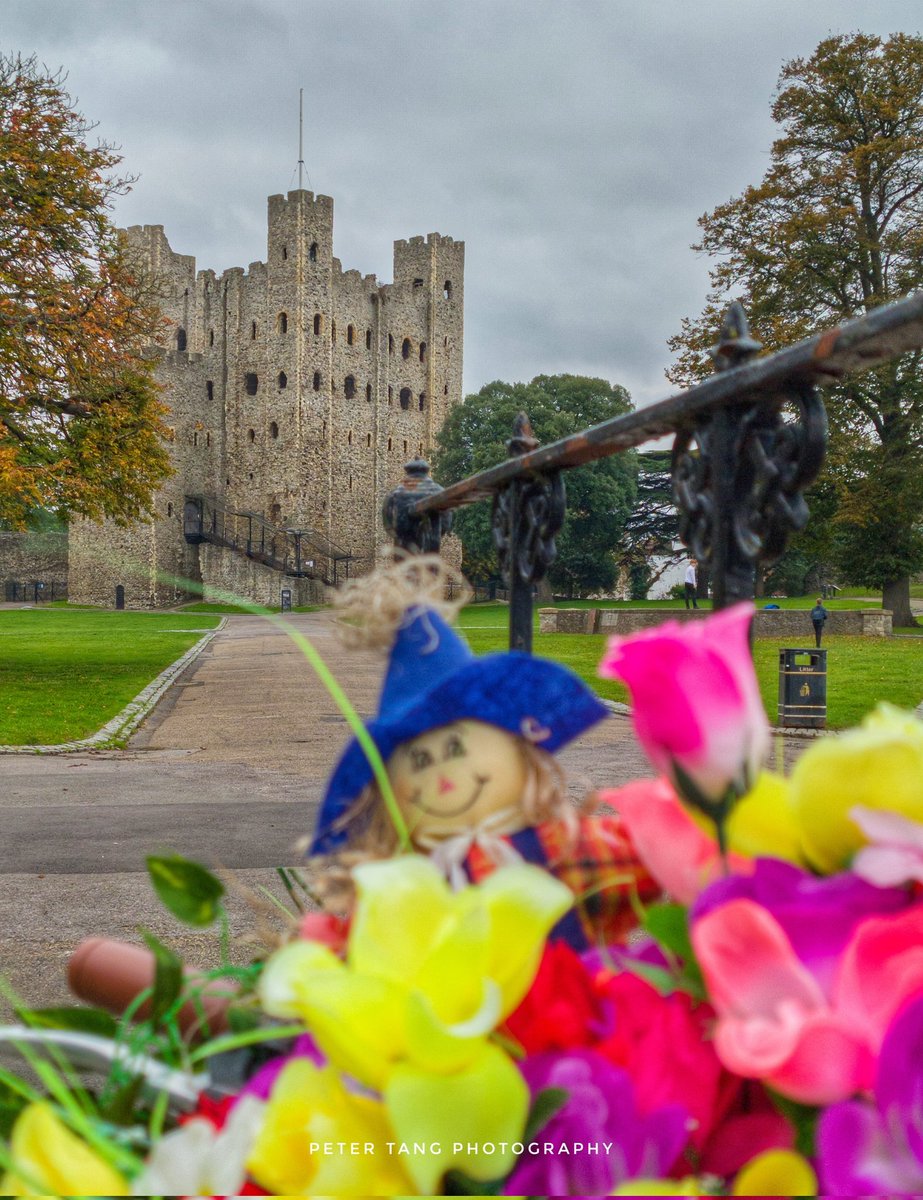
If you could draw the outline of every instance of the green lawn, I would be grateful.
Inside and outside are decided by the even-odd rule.
[[[89,736],[111,719],[164,669],[197,641],[205,630],[216,627],[218,616],[202,614],[101,611],[97,609],[55,607],[48,609],[0,609],[0,745],[51,744]]]
[[[235,604],[199,601],[182,606],[180,612],[185,613],[218,613],[227,615],[242,614],[248,614],[252,612],[252,608]],[[308,605],[304,606],[295,606],[291,611],[298,612],[312,612],[317,611],[326,606],[318,605]],[[281,611],[277,608],[268,611],[277,614]]]
[[[923,699],[923,640],[863,638],[830,636],[823,640],[828,653],[828,726],[841,729],[857,723],[880,699],[913,710]],[[606,635],[562,634],[543,635],[535,632],[534,653],[565,663],[606,698],[628,702],[629,697],[622,684],[597,678],[596,669],[605,647]],[[506,605],[476,605],[464,609],[459,623],[474,651],[479,654],[507,648]],[[791,646],[790,640],[760,639],[755,642],[755,664],[765,709],[773,721],[777,712],[779,648]]]

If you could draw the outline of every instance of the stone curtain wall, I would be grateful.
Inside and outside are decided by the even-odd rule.
[[[66,532],[56,533],[21,532],[0,532],[0,602],[5,598],[7,583],[30,586],[35,582],[44,582],[46,593],[50,593],[52,582],[57,590],[66,588],[68,580],[68,537]]]
[[[678,621],[697,620],[707,615],[706,610],[674,610],[542,609],[540,613],[540,632],[545,633],[600,633],[623,636],[656,626],[669,619]],[[892,636],[892,615],[886,609],[830,611],[825,627],[825,636],[832,634],[855,636]],[[809,611],[805,610],[758,610],[755,616],[754,635],[758,637],[783,637],[813,643],[814,634]]]
[[[139,258],[157,279],[169,325],[166,347],[160,348],[158,374],[169,409],[175,474],[156,497],[154,521],[125,531],[83,524],[73,546],[78,560],[74,601],[107,604],[118,582],[125,586],[127,607],[155,607],[176,602],[183,589],[172,580],[189,579],[192,590],[207,577],[201,553],[182,539],[183,497],[204,494],[231,510],[254,512],[278,527],[316,531],[370,566],[384,538],[379,512],[386,493],[400,482],[407,460],[432,454],[435,436],[448,410],[462,395],[464,244],[435,233],[394,243],[394,283],[381,285],[374,276],[344,270],[333,254],[333,200],[329,197],[295,191],[268,198],[268,260],[223,272],[195,271],[195,259],[173,252],[161,226],[132,227],[126,233]],[[264,586],[245,570],[235,575],[241,585],[257,589],[249,598],[264,602]]]

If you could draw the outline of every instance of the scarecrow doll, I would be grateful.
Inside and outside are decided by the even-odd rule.
[[[559,664],[517,652],[475,656],[446,618],[462,602],[443,603],[447,570],[438,560],[418,559],[396,564],[356,582],[339,601],[354,643],[390,646],[377,714],[365,727],[383,761],[411,846],[405,846],[374,778],[372,766],[357,738],[347,744],[326,789],[310,849],[312,856],[385,857],[405,848],[428,854],[456,886],[480,879],[501,864],[521,860],[545,867],[573,890],[577,904],[554,931],[577,949],[623,941],[636,922],[631,897],[650,898],[658,891],[640,863],[616,814],[586,814],[567,800],[565,780],[553,754],[607,715],[606,707],[574,673]]]

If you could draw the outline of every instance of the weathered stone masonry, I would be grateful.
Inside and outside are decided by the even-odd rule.
[[[132,227],[127,234],[142,262],[163,285],[163,310],[171,323],[170,349],[160,351],[158,377],[171,412],[171,447],[176,473],[157,494],[154,521],[127,530],[80,521],[71,530],[70,594],[72,601],[112,605],[116,586],[123,585],[127,607],[160,607],[183,598],[186,578],[216,589],[242,591],[258,602],[278,603],[278,585],[293,586],[295,602],[310,600],[317,585],[285,579],[266,570],[248,571],[232,551],[187,545],[182,530],[184,496],[205,494],[233,510],[256,512],[276,526],[314,530],[370,563],[383,536],[379,515],[384,495],[399,482],[408,458],[431,455],[435,434],[462,391],[464,244],[435,233],[394,243],[393,284],[379,284],[374,276],[345,270],[333,255],[333,200],[301,190],[268,198],[268,260],[223,272],[196,271],[194,258],[173,252],[161,226]]]

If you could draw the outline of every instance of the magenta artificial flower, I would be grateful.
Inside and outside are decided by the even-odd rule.
[[[882,1045],[877,1068],[874,1105],[863,1101],[851,1101],[834,1105],[821,1115],[817,1140],[819,1174],[824,1194],[910,1196],[923,1195],[923,996],[908,1004],[891,1024]]]
[[[693,923],[733,899],[749,899],[760,905],[778,922],[798,959],[811,973],[826,993],[830,990],[837,965],[857,926],[869,916],[900,912],[913,902],[906,888],[874,886],[850,872],[819,878],[790,863],[774,858],[755,859],[747,875],[730,875],[714,882],[702,892],[692,907],[689,917]]]
[[[667,1105],[640,1116],[630,1076],[590,1050],[567,1053],[546,1053],[529,1057],[519,1065],[534,1097],[548,1088],[561,1089],[569,1094],[566,1102],[529,1142],[536,1152],[526,1152],[505,1185],[506,1195],[603,1196],[630,1180],[666,1176],[679,1157],[688,1139],[689,1114],[679,1105]],[[596,1152],[586,1151],[587,1146],[599,1147]],[[575,1145],[585,1147],[581,1152],[574,1152]]]
[[[683,794],[685,776],[705,799],[719,805],[732,787],[739,796],[754,782],[769,748],[769,731],[753,668],[748,635],[754,608],[748,602],[684,625],[671,620],[654,629],[626,637],[611,639],[599,669],[600,676],[621,679],[631,691],[635,731],[656,772],[667,774]]]
[[[835,963],[811,946],[809,957],[817,968],[817,974],[798,955],[780,922],[762,903],[739,897],[709,912],[693,923],[692,941],[718,1020],[715,1031],[715,1049],[724,1066],[743,1077],[761,1079],[791,1099],[810,1104],[830,1104],[872,1086],[880,1044],[894,1014],[906,1000],[923,992],[923,908],[916,906],[888,915],[867,917],[855,925]]]

